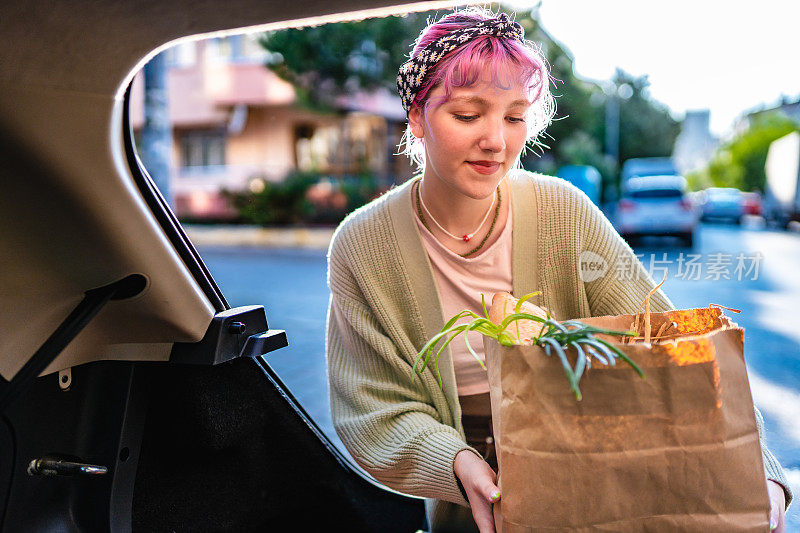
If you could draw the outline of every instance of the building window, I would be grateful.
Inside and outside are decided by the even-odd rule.
[[[259,34],[247,34],[245,35],[235,35],[217,38],[213,38],[206,41],[206,60],[210,63],[258,63],[262,64],[268,62],[272,55],[259,44]]]
[[[225,37],[213,38],[206,41],[206,46],[205,50],[206,56],[205,58],[208,63],[227,63],[233,59],[235,50],[233,41],[229,38]]]
[[[165,52],[165,56],[167,65],[172,68],[180,68],[191,67],[196,63],[197,57],[197,42],[185,42],[169,48]]]
[[[225,153],[226,137],[224,131],[220,130],[206,130],[204,131],[190,131],[184,132],[181,136],[180,146],[181,150],[181,165],[184,167],[203,167],[225,165]]]
[[[341,169],[334,168],[335,150],[340,144],[340,127],[335,125],[314,126],[310,124],[298,124],[295,128],[295,148],[297,167],[299,171],[307,172],[341,172]]]

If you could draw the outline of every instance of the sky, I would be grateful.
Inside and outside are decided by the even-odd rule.
[[[711,109],[711,132],[724,137],[741,113],[763,105],[776,105],[784,95],[794,102],[800,99],[800,0],[760,0],[756,2],[708,0],[633,1],[626,0],[542,0],[539,9],[540,21],[551,36],[564,45],[573,55],[575,72],[581,78],[607,81],[618,67],[636,76],[649,75],[651,97],[668,106],[676,119],[681,119],[686,110]],[[515,9],[528,9],[540,2],[533,0],[511,0],[505,3]]]

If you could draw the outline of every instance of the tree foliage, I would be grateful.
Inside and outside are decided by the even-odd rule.
[[[650,98],[647,90],[649,83],[647,76],[635,77],[618,68],[614,78],[614,84],[618,87],[630,87],[628,99],[623,97],[620,103],[620,126],[619,165],[629,158],[642,157],[664,157],[672,154],[675,141],[680,131],[680,124],[672,118],[666,106]]]
[[[337,93],[362,89],[368,90],[383,87],[394,90],[398,67],[408,58],[413,42],[425,26],[428,17],[434,17],[437,13],[432,11],[401,16],[394,16],[276,31],[265,34],[260,40],[262,46],[277,56],[277,60],[268,66],[285,80],[289,81],[302,91],[310,106],[330,106]]]
[[[549,149],[549,157],[540,158],[541,151],[525,158],[524,162],[526,167],[548,173],[554,173],[557,168],[564,164],[589,164],[594,165],[603,160],[602,149],[603,121],[603,98],[598,98],[599,86],[580,79],[574,75],[572,56],[546,32],[533,13],[519,14],[517,19],[526,30],[526,38],[540,44],[544,55],[548,62],[552,78],[550,89],[556,101],[556,114],[542,141]],[[602,165],[601,173],[614,170]]]
[[[800,131],[800,124],[779,112],[755,116],[749,127],[721,146],[706,168],[689,176],[690,186],[699,189],[711,186],[724,187],[733,187],[746,191],[764,191],[766,179],[765,166],[770,144],[777,139],[794,131]]]

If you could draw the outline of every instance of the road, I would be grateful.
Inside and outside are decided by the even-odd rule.
[[[670,242],[649,241],[635,247],[643,263],[659,281],[668,270],[665,291],[678,308],[704,307],[714,303],[741,310],[733,319],[745,328],[745,356],[754,400],[765,417],[768,444],[787,471],[796,494],[800,494],[800,317],[800,234],[765,229],[756,225],[743,226],[703,225],[694,249],[675,248]],[[290,346],[269,355],[267,359],[318,424],[337,446],[344,449],[332,427],[329,411],[324,351],[324,336],[328,292],[326,282],[325,252],[314,250],[215,247],[199,250],[231,305],[264,304],[270,327],[287,330]],[[792,511],[789,516],[789,530],[800,530],[800,513]]]

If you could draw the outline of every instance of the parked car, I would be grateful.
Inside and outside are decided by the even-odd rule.
[[[559,168],[557,172],[557,177],[564,179],[574,185],[586,194],[593,203],[599,206],[601,192],[602,178],[599,172],[595,167],[587,165],[566,165]]]
[[[636,177],[671,175],[679,175],[676,167],[671,157],[644,157],[640,158],[629,158],[622,164],[620,181],[622,194],[625,194],[629,180]]]
[[[146,4],[113,0],[30,1],[21,6],[13,1],[0,3],[0,182],[0,258],[0,532],[157,531],[355,531],[410,533],[424,527],[424,500],[395,492],[369,478],[331,443],[268,364],[269,354],[303,332],[281,331],[281,306],[266,310],[260,305],[232,308],[136,155],[129,114],[130,84],[135,73],[167,42],[270,23],[269,28],[382,15],[399,3],[403,11],[431,9],[431,3],[390,0],[354,0],[343,4],[262,0],[176,0]]]
[[[740,224],[744,215],[746,214],[745,203],[745,198],[742,192],[735,188],[710,187],[700,192],[697,199],[700,212],[701,220],[706,221],[729,221],[735,224]]]
[[[773,141],[770,145],[765,166],[766,179],[763,211],[765,218],[769,224],[781,227],[788,227],[791,221],[800,221],[800,133],[793,132]]]
[[[686,179],[681,176],[665,175],[661,176],[647,176],[630,178],[627,183],[625,192],[617,206],[615,221],[616,228],[624,238],[630,242],[642,236],[667,236],[678,237],[689,247],[693,246],[698,217],[694,205],[688,196]]]
[[[743,197],[744,213],[746,215],[759,216],[763,216],[763,202],[761,194],[757,192],[742,192]]]

